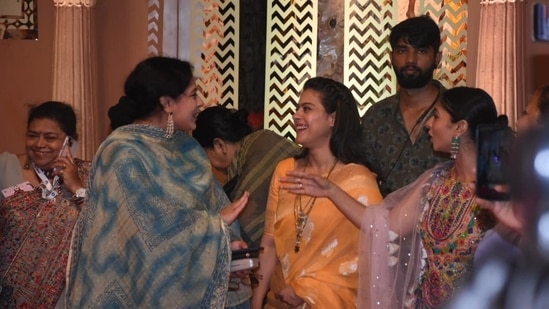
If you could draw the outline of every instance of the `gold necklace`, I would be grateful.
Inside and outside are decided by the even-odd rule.
[[[301,242],[304,230],[309,218],[309,215],[316,201],[317,197],[311,197],[303,208],[302,201],[302,194],[297,194],[294,203],[294,211],[296,234],[296,239],[294,249],[295,253],[298,253],[300,250]],[[336,157],[327,175],[326,179],[328,179],[337,164],[338,160]],[[303,171],[304,173],[309,163],[308,157]]]

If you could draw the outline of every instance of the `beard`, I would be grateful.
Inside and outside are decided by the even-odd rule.
[[[414,89],[421,88],[425,86],[432,81],[433,77],[433,73],[436,68],[436,64],[434,62],[431,67],[423,71],[419,68],[415,66],[407,66],[403,67],[398,70],[395,68],[394,70],[400,87],[407,89]],[[410,68],[410,67],[414,68],[417,73],[412,75],[408,74],[409,73],[404,73],[405,70]]]

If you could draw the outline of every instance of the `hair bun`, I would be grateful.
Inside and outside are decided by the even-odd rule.
[[[136,102],[132,99],[126,96],[122,96],[119,100],[118,104],[111,107],[108,112],[108,115],[111,121],[111,127],[113,130],[121,126],[129,124],[133,122],[136,118],[137,110],[137,106]]]
[[[248,123],[248,119],[249,113],[247,110],[243,109],[238,109],[233,112],[231,116],[236,122],[243,125],[247,125]]]
[[[496,125],[507,126],[509,125],[509,120],[507,116],[508,115],[502,114],[497,117],[495,123]]]

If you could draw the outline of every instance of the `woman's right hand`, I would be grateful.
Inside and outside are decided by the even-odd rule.
[[[240,213],[244,208],[247,204],[249,196],[249,192],[245,191],[243,195],[238,199],[232,203],[228,206],[221,210],[220,214],[228,225],[232,224],[237,218]]]
[[[280,188],[288,191],[294,194],[302,194],[317,197],[330,197],[330,192],[335,186],[332,182],[321,176],[316,175],[300,171],[294,171],[296,170],[287,172],[287,177],[281,177],[280,182],[281,183]]]

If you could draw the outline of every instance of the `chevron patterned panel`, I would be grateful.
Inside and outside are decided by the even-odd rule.
[[[317,34],[317,0],[269,0],[267,10],[266,71],[265,104],[264,117],[265,127],[289,138],[295,136],[295,131],[292,123],[292,116],[299,98],[299,94],[305,81],[316,74]]]
[[[201,77],[196,83],[200,89],[200,94],[206,106],[221,104],[231,108],[237,108],[238,88],[238,57],[239,17],[239,0],[203,0],[192,2],[192,13],[193,19],[191,24],[193,28],[191,41],[191,58],[194,64],[200,64],[200,70],[196,73]]]
[[[155,56],[160,54],[161,50],[161,44],[160,39],[161,35],[159,30],[160,26],[161,6],[159,0],[148,0],[148,13],[147,17],[148,21],[148,31],[147,36],[148,48],[147,46],[149,56]]]
[[[390,62],[390,45],[388,39],[388,34],[393,24],[395,24],[396,6],[390,1],[368,0],[346,0],[345,7],[346,14],[345,27],[345,53],[344,66],[345,70],[344,82],[352,91],[359,104],[359,110],[361,117],[372,104],[396,92],[396,78]]]
[[[439,69],[436,73],[436,78],[442,82],[445,87],[466,86],[467,48],[468,0],[423,0],[420,4],[420,12],[423,14],[428,14],[440,25],[442,40],[441,49],[443,56]]]

